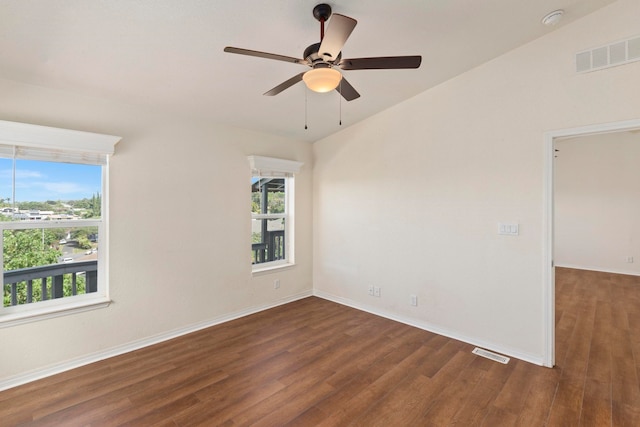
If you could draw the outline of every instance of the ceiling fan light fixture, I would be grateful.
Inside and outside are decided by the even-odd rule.
[[[341,73],[336,69],[325,67],[320,68],[315,68],[305,73],[302,78],[308,88],[314,92],[323,93],[329,92],[337,88],[342,78]]]

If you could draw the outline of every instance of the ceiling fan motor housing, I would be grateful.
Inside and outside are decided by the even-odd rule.
[[[330,63],[326,61],[318,54],[321,43],[316,43],[311,45],[306,48],[303,54],[303,58],[308,61],[311,66],[315,68],[318,64],[326,64],[327,66],[331,66],[331,64],[338,64],[341,58],[341,51],[338,55],[337,58]]]

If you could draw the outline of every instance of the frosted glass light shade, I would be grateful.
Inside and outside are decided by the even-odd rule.
[[[334,90],[338,85],[342,77],[340,72],[331,68],[317,68],[306,72],[303,76],[303,80],[309,89],[313,91],[322,93]]]

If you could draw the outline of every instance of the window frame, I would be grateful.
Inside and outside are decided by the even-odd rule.
[[[278,179],[283,179],[285,184],[284,189],[285,199],[284,213],[258,214],[251,213],[251,220],[257,220],[284,219],[284,259],[252,264],[253,271],[260,271],[283,266],[295,264],[295,251],[293,245],[293,240],[291,236],[293,232],[292,221],[293,223],[293,217],[290,212],[291,201],[293,197],[293,177],[277,178]],[[256,178],[260,179],[265,178],[257,175],[252,175],[252,179]]]
[[[275,219],[284,218],[285,222],[284,250],[285,254],[284,259],[260,263],[251,263],[252,273],[257,274],[294,266],[295,260],[295,173],[298,173],[303,164],[302,162],[282,159],[258,156],[249,156],[249,160],[251,171],[251,182],[253,178],[284,178],[285,188],[285,210],[284,214],[255,214],[251,212],[251,221],[258,219]],[[250,233],[249,239],[251,243],[251,234]]]
[[[0,224],[0,243],[4,244],[4,229],[30,229],[97,226],[100,240],[100,249],[98,253],[98,275],[97,292],[8,307],[0,306],[0,328],[21,324],[104,307],[110,305],[109,292],[109,267],[108,263],[109,231],[109,159],[115,150],[115,146],[122,138],[115,136],[42,126],[16,122],[0,121],[0,152],[10,146],[18,147],[28,153],[20,158],[28,159],[101,165],[101,219],[7,222]],[[4,268],[1,281],[4,289]],[[4,265],[0,251],[0,265]]]

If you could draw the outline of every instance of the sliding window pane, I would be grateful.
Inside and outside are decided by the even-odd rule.
[[[98,245],[99,241],[98,227],[88,227],[9,229],[3,231],[3,264],[4,276],[3,303],[5,307],[25,304],[89,293],[97,290]]]
[[[14,208],[12,219],[17,220],[43,220],[96,219],[101,217],[101,208],[102,168],[98,165],[90,165],[17,159],[15,167],[15,199],[5,207]],[[7,170],[3,168],[1,176],[7,175]],[[7,191],[4,187],[0,187],[0,191]],[[6,166],[4,161],[0,166]],[[8,198],[14,197],[11,193]],[[0,193],[0,198],[5,196]]]

